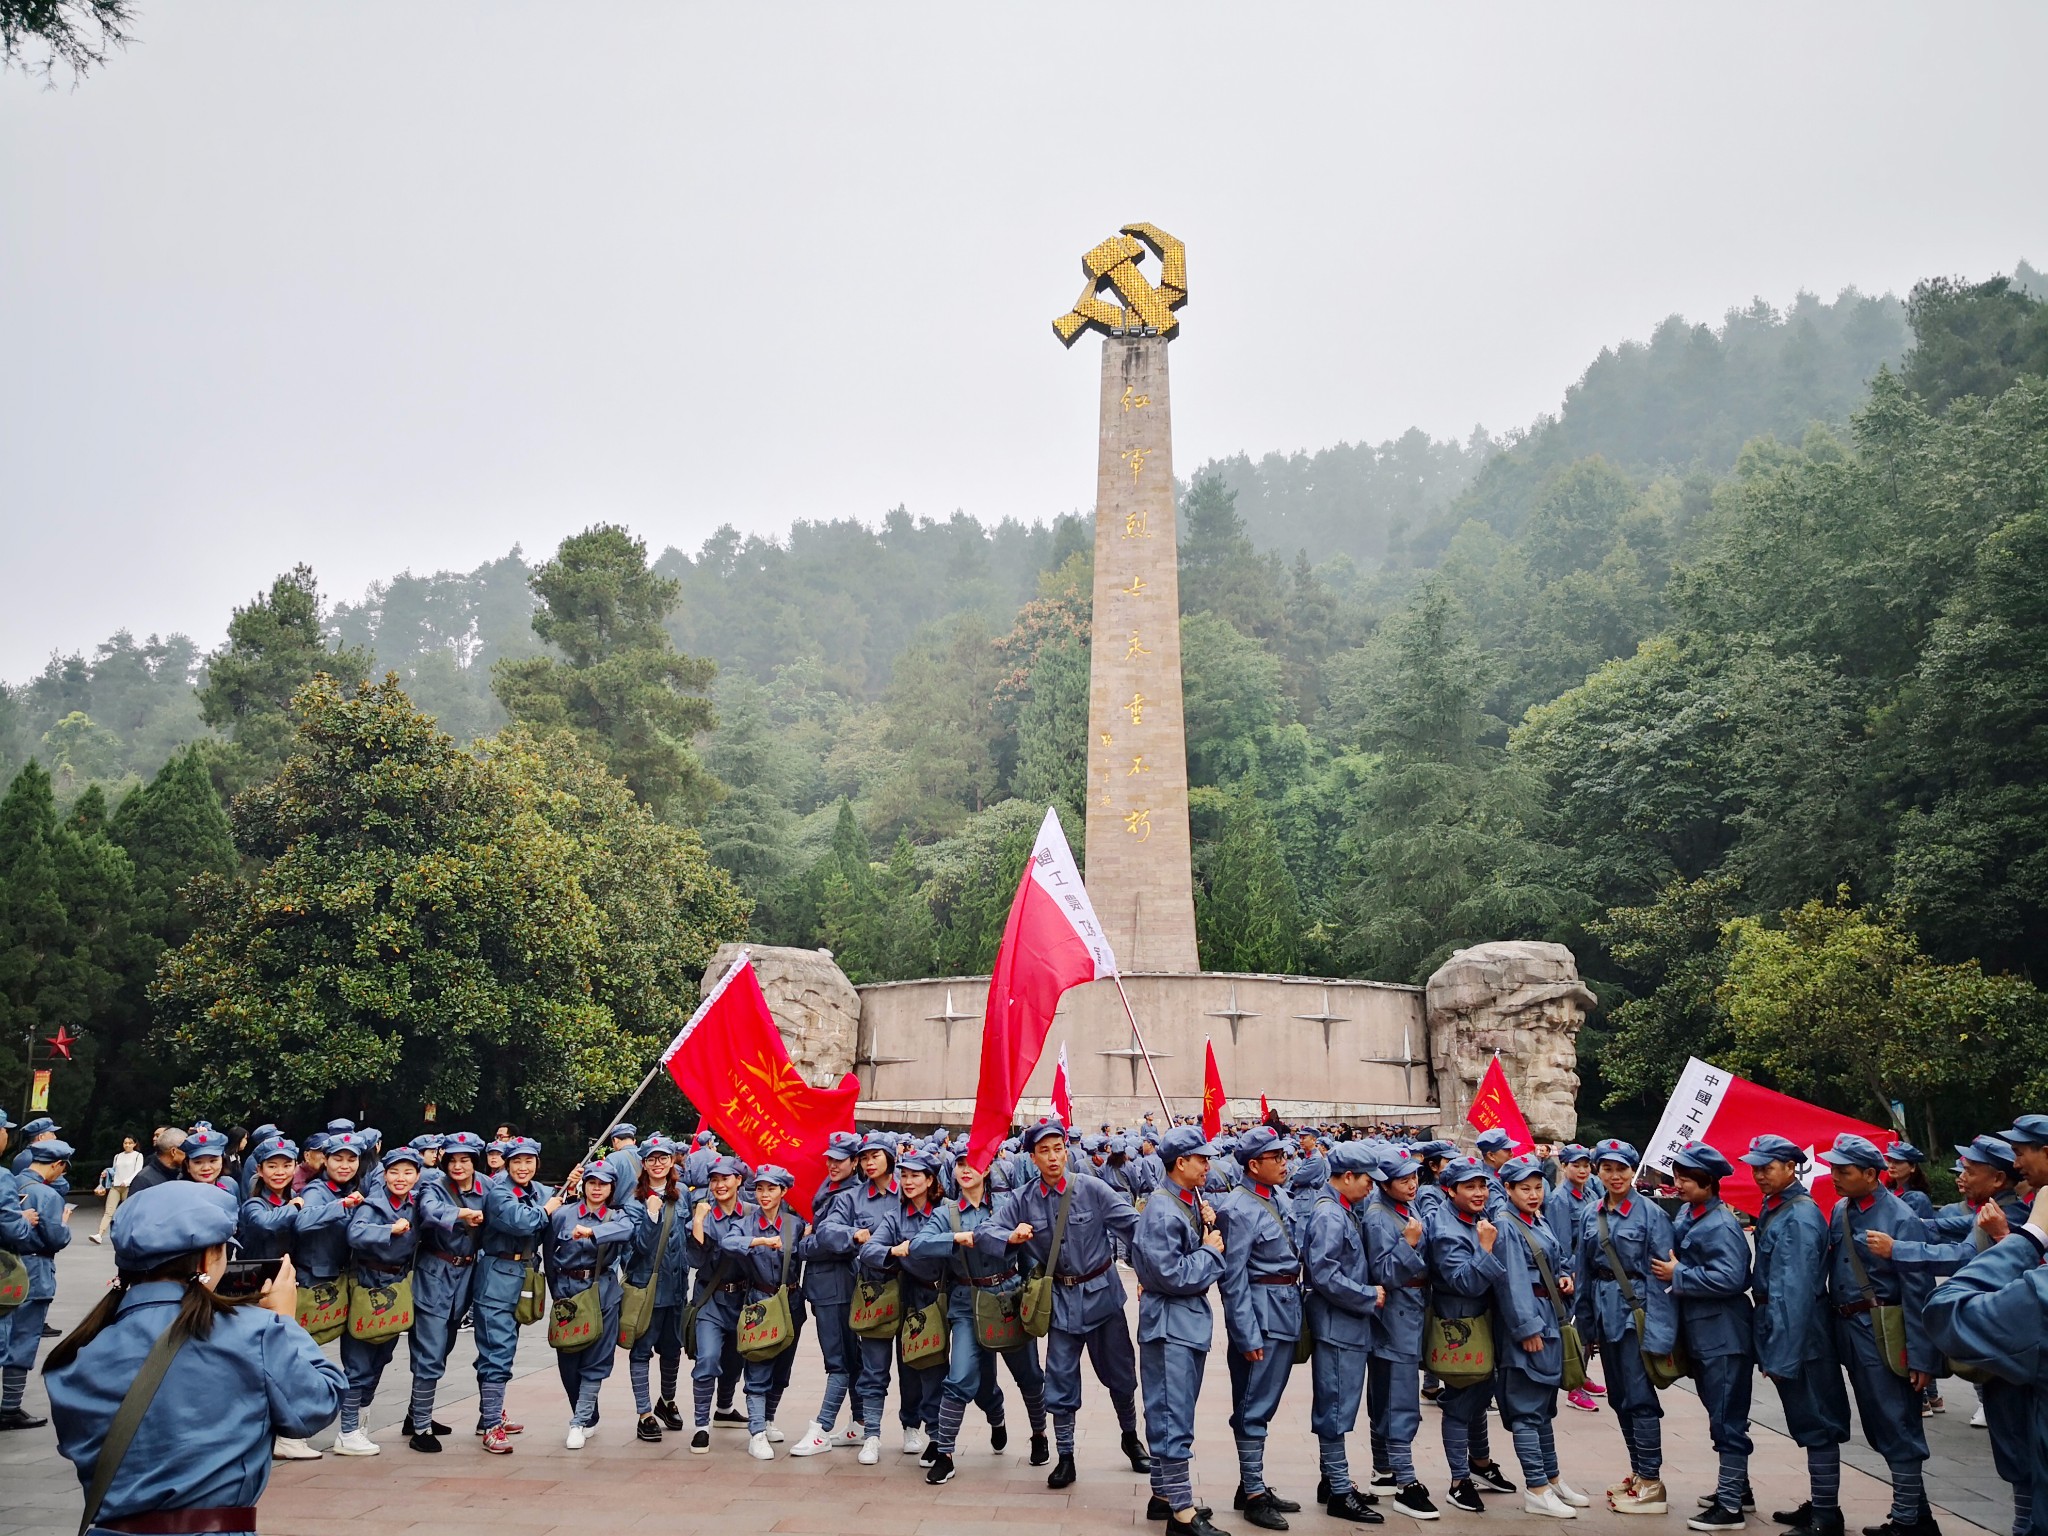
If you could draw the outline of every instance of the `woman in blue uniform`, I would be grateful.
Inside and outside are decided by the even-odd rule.
[[[1563,1520],[1576,1517],[1576,1509],[1590,1506],[1590,1499],[1563,1481],[1553,1433],[1563,1373],[1562,1327],[1574,1281],[1574,1260],[1569,1237],[1554,1230],[1543,1213],[1547,1192],[1541,1162],[1531,1154],[1511,1158],[1496,1171],[1508,1201],[1495,1251],[1506,1275],[1496,1292],[1495,1384],[1504,1423],[1510,1430],[1524,1477],[1524,1512]]]
[[[291,1189],[300,1155],[296,1146],[282,1136],[271,1136],[253,1145],[246,1167],[251,1181],[248,1194],[241,1203],[238,1222],[239,1260],[255,1261],[292,1257],[296,1244],[296,1229],[305,1201]],[[279,1437],[273,1447],[273,1457],[284,1460],[319,1460],[322,1453],[300,1438]]]
[[[224,1272],[238,1217],[235,1200],[221,1192],[190,1183],[168,1185],[143,1200],[124,1203],[110,1229],[119,1278],[79,1327],[52,1349],[45,1373],[59,1448],[89,1490],[113,1420],[160,1339],[174,1340],[177,1347],[95,1514],[100,1529],[115,1521],[128,1531],[254,1532],[258,1502],[267,1484],[274,1438],[302,1438],[333,1418],[345,1380],[293,1320],[296,1299],[289,1259],[255,1304],[223,1302],[210,1288]],[[206,1432],[193,1433],[193,1405],[205,1405]]]
[[[0,1429],[37,1428],[46,1421],[22,1409],[25,1386],[43,1336],[45,1319],[56,1290],[55,1255],[69,1244],[68,1208],[61,1192],[73,1149],[63,1141],[50,1137],[29,1146],[27,1164],[17,1178],[16,1200],[23,1216],[34,1215],[27,1241],[17,1248],[30,1280],[27,1299],[0,1322]]]
[[[184,1177],[191,1181],[212,1185],[237,1198],[241,1195],[239,1183],[226,1175],[225,1164],[228,1142],[226,1137],[209,1129],[202,1129],[187,1138],[181,1147],[185,1154]]]
[[[421,1230],[415,1273],[415,1319],[408,1349],[412,1375],[412,1394],[406,1424],[411,1449],[431,1454],[440,1452],[440,1438],[452,1432],[434,1416],[434,1401],[452,1351],[455,1332],[472,1310],[478,1239],[485,1220],[485,1191],[476,1167],[484,1144],[478,1135],[465,1131],[435,1138],[440,1162],[422,1172],[417,1188]],[[421,1148],[422,1162],[438,1153]]]
[[[789,1381],[804,1317],[803,1266],[799,1248],[809,1233],[806,1224],[784,1201],[795,1180],[786,1169],[768,1163],[755,1173],[755,1218],[750,1230],[743,1276],[748,1287],[744,1299],[748,1304],[764,1301],[786,1284],[793,1332],[789,1344],[771,1360],[745,1362],[744,1375],[749,1428],[749,1455],[758,1460],[773,1459],[772,1445],[786,1438],[773,1422]]]
[[[473,1302],[479,1397],[477,1433],[487,1454],[512,1454],[509,1437],[523,1432],[524,1426],[505,1417],[504,1402],[517,1346],[517,1308],[529,1267],[540,1263],[543,1231],[564,1201],[550,1187],[536,1182],[541,1145],[531,1138],[517,1137],[504,1143],[506,1172],[487,1182]]]
[[[581,1199],[574,1205],[561,1205],[550,1219],[547,1277],[551,1295],[558,1301],[571,1299],[594,1285],[598,1290],[602,1322],[597,1339],[585,1349],[556,1351],[559,1374],[573,1410],[565,1443],[569,1449],[581,1449],[596,1423],[598,1392],[614,1366],[623,1293],[618,1269],[637,1232],[633,1217],[611,1206],[614,1172],[609,1162],[597,1162],[584,1169],[579,1184]]]
[[[901,1280],[901,1314],[905,1321],[935,1304],[948,1260],[914,1252],[911,1240],[935,1219],[938,1161],[929,1151],[913,1150],[901,1158],[895,1167],[903,1198],[894,1212],[885,1211],[856,1261],[870,1275],[896,1274]],[[894,1340],[863,1340],[863,1400],[869,1416],[864,1442],[878,1438],[881,1402],[887,1379],[886,1362],[878,1373],[870,1364],[870,1348],[896,1352],[899,1410],[903,1454],[924,1455],[937,1424],[940,1392],[945,1374],[944,1354],[914,1365],[901,1357],[902,1336]]]
[[[664,1429],[680,1432],[685,1426],[675,1400],[683,1353],[681,1323],[687,1300],[690,1211],[684,1200],[675,1144],[657,1131],[640,1145],[640,1166],[632,1201],[639,1225],[625,1280],[635,1287],[655,1285],[650,1323],[629,1348],[629,1375],[636,1403],[638,1440],[660,1442]],[[660,1396],[654,1397],[650,1377],[655,1355],[660,1356]]]
[[[418,1151],[405,1146],[388,1153],[382,1162],[383,1188],[353,1209],[348,1227],[352,1284],[359,1292],[393,1287],[411,1275],[421,1232],[416,1186],[423,1165]],[[360,1426],[360,1413],[374,1398],[383,1372],[394,1355],[399,1335],[373,1340],[357,1339],[352,1326],[342,1332],[340,1354],[349,1385],[343,1400],[339,1436],[333,1449],[341,1456],[373,1456],[381,1449]]]

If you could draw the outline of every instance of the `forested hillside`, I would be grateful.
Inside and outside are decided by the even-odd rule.
[[[2041,276],[2022,263],[2011,280],[1922,283],[1907,302],[1855,294],[1732,311],[1718,328],[1668,320],[1646,341],[1602,351],[1551,416],[1505,438],[1401,439],[1201,465],[1182,491],[1184,673],[1204,965],[1418,980],[1458,944],[1521,935],[1571,943],[1604,1003],[1582,1045],[1589,1124],[1641,1129],[1688,1052],[1707,1054],[1877,1118],[1895,1097],[1934,1139],[1971,1104],[2039,1095],[2008,1064],[2046,1059],[2048,1013],[2035,986],[2048,940],[2048,313]],[[1051,801],[1080,845],[1092,540],[1078,518],[1026,525],[914,519],[900,509],[877,522],[805,521],[777,539],[721,531],[692,556],[592,529],[534,568],[517,549],[470,572],[401,577],[326,607],[310,572],[290,573],[238,612],[223,649],[122,635],[0,696],[0,759],[42,762],[84,848],[152,776],[230,796],[268,783],[285,759],[291,690],[322,667],[351,680],[386,671],[459,742],[520,724],[570,734],[664,820],[689,826],[753,905],[752,932],[766,941],[829,945],[855,980],[973,972],[989,965],[1028,835]]]

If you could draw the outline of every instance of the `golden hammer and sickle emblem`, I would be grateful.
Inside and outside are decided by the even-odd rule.
[[[1186,303],[1188,295],[1184,243],[1148,223],[1133,223],[1083,256],[1084,286],[1072,309],[1052,323],[1057,335],[1069,348],[1083,331],[1092,327],[1109,335],[1150,334],[1169,338],[1176,334],[1179,322],[1173,312]],[[1148,250],[1160,261],[1160,276],[1156,287],[1137,267]],[[1120,305],[1101,296],[1112,292]]]

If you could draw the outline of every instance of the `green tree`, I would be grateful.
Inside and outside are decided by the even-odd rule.
[[[109,52],[130,42],[135,11],[132,0],[0,0],[0,70],[19,69],[29,76],[49,82],[59,66],[69,70],[74,82],[105,61]]]
[[[530,582],[542,605],[532,618],[533,632],[562,655],[500,660],[493,673],[493,691],[514,719],[539,731],[566,730],[631,788],[660,817],[699,818],[721,789],[696,756],[693,739],[716,725],[711,702],[702,695],[715,674],[715,662],[678,653],[662,622],[680,599],[680,583],[649,571],[644,543],[616,525],[597,525],[563,541],[554,559],[535,569]]]
[[[223,799],[275,775],[291,751],[293,736],[290,703],[297,690],[316,675],[329,674],[349,685],[368,677],[372,662],[363,650],[330,645],[323,630],[320,592],[312,570],[303,564],[278,577],[267,592],[232,613],[225,644],[206,658],[206,681],[197,693],[204,723],[230,737],[231,747],[215,752],[210,765]]]
[[[1904,384],[1936,412],[1964,395],[1990,400],[2022,377],[2048,375],[2048,306],[2015,287],[2009,278],[2001,276],[1975,284],[1952,278],[1935,278],[1915,284],[1907,305],[1915,343],[1901,370]]]
[[[1041,806],[1059,805],[1065,819],[1084,821],[1087,781],[1090,650],[1086,641],[1068,638],[1051,645],[1041,652],[1029,675],[1029,692],[1018,713],[1016,790],[1018,799]]]
[[[1182,614],[1212,613],[1248,635],[1271,636],[1281,633],[1286,619],[1283,576],[1277,558],[1258,555],[1235,508],[1236,493],[1219,475],[1197,475],[1180,504],[1179,581]]]
[[[1018,885],[1044,817],[1046,802],[1021,799],[1006,800],[968,819],[961,832],[930,847],[923,860],[929,873],[922,894],[934,924],[935,975],[977,975],[991,971]],[[1073,849],[1085,856],[1082,835],[1086,815],[1053,801]]]
[[[986,623],[979,614],[961,614],[931,627],[900,657],[886,699],[886,745],[898,755],[895,771],[876,787],[870,824],[883,836],[915,827],[928,836],[954,834],[970,814],[1000,799],[1014,758],[1014,743],[995,707],[995,694],[1005,672]]]
[[[256,1103],[285,1114],[348,1107],[410,1119],[423,1103],[562,1121],[580,1105],[629,1088],[694,996],[689,967],[744,928],[746,905],[689,834],[655,825],[647,810],[568,742],[513,735],[480,757],[460,750],[418,713],[393,681],[348,691],[318,678],[297,696],[298,747],[276,780],[238,799],[232,816],[241,853],[264,864],[248,883],[202,875],[187,892],[198,922],[191,940],[165,956],[153,994],[181,1082],[174,1097],[182,1112],[231,1112]]]
[[[887,864],[859,879],[837,871],[826,877],[822,928],[840,969],[856,984],[917,978],[931,973],[934,952],[932,923],[912,845],[900,834]]]
[[[1197,891],[1197,937],[1204,970],[1286,974],[1297,969],[1301,949],[1302,917],[1298,894],[1274,828],[1255,791],[1255,780],[1242,781],[1230,795],[1222,836],[1208,856]]]

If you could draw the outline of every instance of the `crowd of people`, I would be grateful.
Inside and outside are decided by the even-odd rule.
[[[691,1453],[709,1453],[713,1424],[744,1421],[752,1458],[844,1453],[876,1466],[892,1385],[901,1445],[932,1485],[949,1482],[967,1409],[978,1408],[999,1451],[1009,1439],[1001,1374],[1023,1402],[1031,1461],[1057,1489],[1078,1479],[1075,1433],[1084,1354],[1121,1427],[1120,1456],[1151,1480],[1150,1518],[1196,1536],[1220,1529],[1194,1494],[1195,1416],[1220,1301],[1239,1513],[1250,1526],[1283,1532],[1302,1506],[1267,1482],[1264,1444],[1285,1393],[1307,1391],[1321,1474],[1314,1507],[1338,1521],[1433,1520],[1518,1494],[1524,1515],[1570,1520],[1592,1503],[1561,1467],[1553,1426],[1561,1400],[1614,1419],[1627,1472],[1605,1486],[1604,1503],[1624,1515],[1667,1514],[1660,1391],[1689,1376],[1708,1417],[1717,1475],[1684,1511],[1693,1530],[1746,1524],[1752,1384],[1762,1370],[1807,1461],[1809,1498],[1773,1518],[1799,1536],[1841,1536],[1841,1455],[1854,1398],[1863,1434],[1891,1471],[1892,1509],[1869,1536],[1934,1536],[1922,1421],[1951,1371],[1978,1384],[1999,1472],[2013,1487],[2017,1534],[2030,1531],[2036,1356],[2048,1310],[2048,1116],[2033,1115],[1959,1150],[1960,1201],[1934,1209],[1915,1148],[1844,1135],[1818,1154],[1838,1199],[1827,1215],[1812,1198],[1809,1151],[1780,1136],[1759,1136],[1743,1156],[1764,1198],[1754,1224],[1719,1198],[1735,1167],[1710,1145],[1688,1143],[1668,1170],[1676,1214],[1648,1195],[1637,1149],[1619,1139],[1519,1153],[1505,1130],[1481,1132],[1471,1153],[1403,1129],[1241,1124],[1213,1139],[1184,1121],[1079,1133],[1051,1118],[1027,1125],[978,1167],[963,1136],[837,1132],[805,1220],[788,1169],[743,1164],[702,1131],[684,1142],[621,1123],[555,1187],[539,1182],[542,1146],[512,1129],[423,1135],[389,1148],[379,1130],[336,1119],[298,1143],[270,1125],[231,1140],[207,1125],[163,1129],[108,1189],[118,1283],[44,1366],[59,1446],[89,1483],[133,1395],[181,1370],[179,1402],[227,1382],[261,1385],[261,1444],[224,1438],[211,1477],[177,1484],[180,1530],[243,1530],[273,1458],[318,1458],[307,1437],[338,1420],[335,1455],[380,1455],[361,1418],[404,1337],[411,1379],[403,1443],[435,1455],[452,1432],[435,1410],[457,1331],[473,1330],[481,1452],[515,1452],[505,1395],[521,1326],[545,1322],[567,1405],[566,1446],[580,1449],[599,1424],[598,1390],[625,1354],[641,1441],[684,1433]],[[0,1183],[0,1306],[0,1430],[42,1426],[22,1405],[69,1228],[62,1128],[36,1121]],[[100,1495],[109,1519],[133,1519],[173,1494],[147,1470],[144,1434]],[[792,1360],[806,1331],[821,1354],[827,1387],[813,1412],[783,1428]],[[1414,1464],[1426,1403],[1434,1403],[1449,1480],[1439,1501]],[[1364,1416],[1370,1466],[1354,1472],[1349,1438]],[[1492,1419],[1507,1431],[1515,1468],[1494,1457]],[[1125,1269],[1138,1283],[1135,1336],[1126,1315]]]

